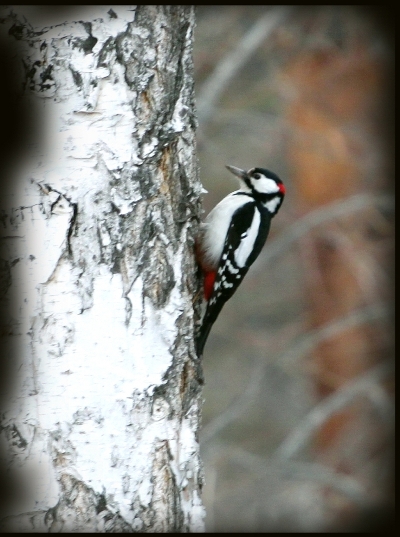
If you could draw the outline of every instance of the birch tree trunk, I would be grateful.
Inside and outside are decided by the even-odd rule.
[[[12,68],[22,69],[20,104],[34,111],[41,127],[30,140],[29,149],[8,172],[1,205],[1,251],[0,260],[3,344],[1,354],[3,362],[1,436],[3,490],[8,494],[1,510],[3,531],[175,532],[202,531],[204,514],[201,499],[202,473],[197,435],[200,415],[202,371],[196,357],[193,336],[196,314],[192,301],[198,287],[192,246],[199,215],[200,184],[197,178],[192,60],[193,6],[67,6],[43,13],[41,6],[7,6],[1,18],[2,43],[9,47]]]

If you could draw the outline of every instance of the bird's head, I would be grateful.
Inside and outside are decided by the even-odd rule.
[[[286,189],[281,180],[274,172],[264,168],[252,168],[246,171],[236,167],[227,165],[226,168],[239,178],[242,187],[245,190],[251,191],[256,194],[275,195],[279,195],[283,197],[286,193]]]

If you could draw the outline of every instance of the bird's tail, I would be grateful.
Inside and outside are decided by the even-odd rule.
[[[202,357],[204,349],[205,344],[207,340],[212,327],[212,323],[204,323],[204,320],[200,330],[197,341],[197,354],[199,358]]]
[[[201,327],[198,335],[197,342],[197,354],[200,358],[203,354],[204,348],[210,332],[212,327],[218,316],[224,304],[225,303],[214,303],[212,306],[208,305],[205,313],[203,319]]]

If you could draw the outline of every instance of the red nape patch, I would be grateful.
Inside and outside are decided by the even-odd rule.
[[[212,293],[215,280],[216,276],[216,271],[211,271],[213,272],[205,272],[204,277],[204,295],[207,302],[210,298]]]

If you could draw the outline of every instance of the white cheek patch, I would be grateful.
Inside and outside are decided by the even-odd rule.
[[[277,193],[279,192],[279,188],[277,184],[274,180],[266,178],[267,177],[262,177],[261,179],[257,180],[252,179],[252,182],[257,192],[261,193],[270,194]]]
[[[271,200],[267,202],[264,204],[267,209],[273,214],[274,214],[281,200],[279,196],[275,197]]]

